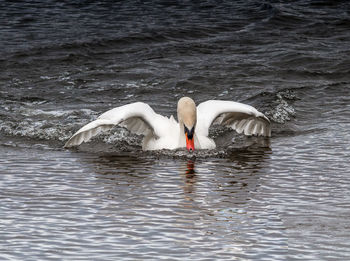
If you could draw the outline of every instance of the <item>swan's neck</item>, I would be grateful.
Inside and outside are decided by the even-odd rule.
[[[184,123],[181,121],[179,121],[179,142],[178,140],[179,147],[186,147],[186,139],[184,131]]]

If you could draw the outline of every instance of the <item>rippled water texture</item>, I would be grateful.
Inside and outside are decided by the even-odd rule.
[[[291,1],[287,3],[275,1],[193,1],[189,2],[157,1],[148,2],[130,1],[68,1],[0,1],[0,46],[0,260],[275,260],[350,260],[350,162],[350,43],[349,1]],[[210,134],[218,145],[217,149],[188,154],[185,150],[142,152],[139,138],[118,127],[75,149],[65,150],[62,146],[74,132],[106,110],[136,101],[146,102],[164,116],[176,115],[176,101],[183,95],[191,96],[198,103],[210,99],[232,100],[250,104],[266,114],[272,121],[272,137],[268,139],[237,135],[224,128],[212,128]]]

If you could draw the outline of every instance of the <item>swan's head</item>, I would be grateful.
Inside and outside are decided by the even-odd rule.
[[[182,97],[178,102],[177,110],[178,118],[179,123],[182,128],[183,126],[184,133],[186,137],[186,147],[188,151],[194,151],[194,135],[197,118],[196,107],[195,103],[191,98],[187,97]]]

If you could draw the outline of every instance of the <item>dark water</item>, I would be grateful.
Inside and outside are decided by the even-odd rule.
[[[198,1],[98,1],[0,1],[0,249],[1,260],[266,260],[350,260],[350,94],[350,5],[348,1]],[[170,116],[175,113],[177,100],[184,95],[192,96],[197,103],[210,99],[234,100],[250,104],[265,113],[273,122],[271,139],[246,138],[221,129],[210,131],[219,146],[215,151],[198,151],[192,156],[183,151],[141,152],[140,138],[118,128],[74,150],[62,149],[64,142],[80,127],[110,108],[136,101],[148,102],[157,112]]]

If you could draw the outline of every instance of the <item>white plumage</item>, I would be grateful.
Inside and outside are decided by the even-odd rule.
[[[184,97],[179,100],[178,107],[178,123],[172,116],[169,118],[158,114],[147,104],[140,102],[133,103],[112,109],[104,113],[94,121],[84,126],[73,135],[64,146],[69,147],[80,145],[82,142],[86,142],[102,131],[106,131],[117,125],[127,128],[130,132],[144,136],[142,147],[145,150],[173,149],[186,147],[187,139],[187,135],[186,131],[193,129],[194,148],[199,149],[214,149],[216,146],[214,141],[208,137],[209,129],[212,124],[218,124],[228,126],[240,133],[247,135],[270,136],[271,134],[270,122],[267,117],[253,107],[245,104],[229,101],[210,100],[202,103],[195,107],[193,100],[187,97]]]

